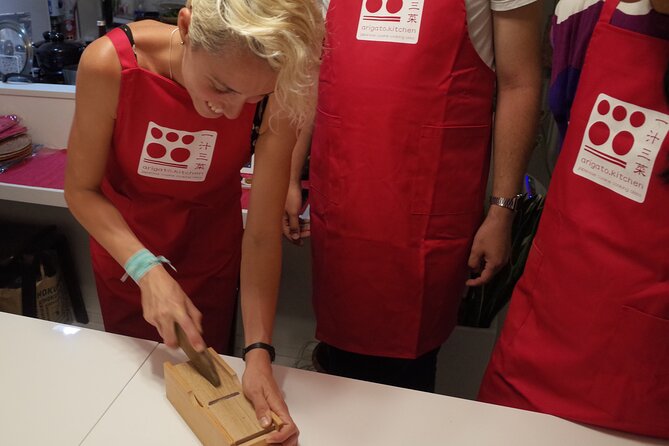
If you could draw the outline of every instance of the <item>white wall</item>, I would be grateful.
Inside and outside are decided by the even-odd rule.
[[[66,85],[35,84],[35,86],[26,86],[0,83],[0,115],[9,114],[15,114],[22,117],[24,125],[28,128],[34,143],[43,144],[53,148],[65,148],[67,144],[67,139],[74,113],[75,99],[74,101],[75,87]]]
[[[42,32],[49,30],[50,26],[47,0],[0,0],[0,14],[5,13],[29,12],[31,14],[32,30],[32,40],[37,41],[42,40]]]
[[[101,4],[101,0],[79,0],[78,5],[79,15],[78,19],[79,21],[78,26],[80,35],[78,40],[87,41],[95,40],[98,36],[96,21],[102,19]]]

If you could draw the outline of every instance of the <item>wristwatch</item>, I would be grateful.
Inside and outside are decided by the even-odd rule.
[[[507,198],[491,196],[489,200],[489,205],[495,205],[509,209],[512,211],[517,211],[519,206],[520,200],[523,196],[523,194],[519,194],[511,198]]]

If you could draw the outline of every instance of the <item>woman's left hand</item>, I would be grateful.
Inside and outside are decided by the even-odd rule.
[[[269,355],[263,349],[255,349],[248,352],[245,357],[246,367],[243,375],[242,384],[244,393],[254,406],[257,418],[263,427],[267,427],[272,424],[271,410],[284,422],[279,431],[273,432],[266,441],[271,444],[280,444],[284,446],[296,446],[299,434],[298,429],[291,417],[281,392],[273,376]]]

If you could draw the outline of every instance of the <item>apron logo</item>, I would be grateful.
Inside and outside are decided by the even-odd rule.
[[[201,182],[205,180],[212,160],[217,136],[217,132],[211,131],[189,132],[172,129],[158,125],[154,122],[149,122],[137,171],[140,176],[179,181]]]
[[[357,33],[358,40],[412,44],[416,44],[418,40],[423,9],[424,0],[363,0]]]
[[[669,116],[655,111],[624,102],[604,94],[599,94],[591,113],[576,161],[573,168],[573,172],[636,202],[643,203],[648,189],[654,164],[663,142],[669,130]]]

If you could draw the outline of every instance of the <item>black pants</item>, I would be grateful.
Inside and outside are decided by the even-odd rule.
[[[314,357],[317,368],[329,374],[383,384],[423,391],[434,392],[436,376],[436,364],[439,347],[415,359],[406,359],[365,355],[345,351],[321,342],[314,351]]]

